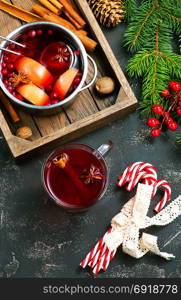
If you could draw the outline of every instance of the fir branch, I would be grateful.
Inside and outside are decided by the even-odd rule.
[[[142,100],[140,104],[142,110],[142,114],[146,116],[150,114],[152,105],[159,103],[163,105],[165,110],[167,107],[167,103],[160,95],[161,90],[165,88],[170,80],[181,78],[181,56],[175,53],[172,46],[173,32],[180,33],[180,43],[181,41],[181,26],[180,21],[181,1],[173,0],[143,0],[137,10],[137,14],[133,14],[129,25],[125,35],[126,44],[131,52],[137,52],[129,61],[127,69],[130,76],[142,77],[143,81],[142,92]]]
[[[138,1],[134,0],[126,0],[125,3],[126,16],[125,17],[127,22],[129,23],[134,12],[135,12],[137,8],[137,4],[136,2]]]
[[[155,22],[157,18],[157,14],[156,14],[159,7],[158,2],[158,0],[149,0],[147,1],[143,1],[143,2],[140,6],[136,15],[130,20],[132,21],[125,34],[125,44],[132,53],[138,51],[145,45],[145,41],[147,40],[147,35],[149,34],[150,36],[150,30]]]

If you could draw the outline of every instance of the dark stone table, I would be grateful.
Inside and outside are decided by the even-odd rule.
[[[148,129],[144,121],[140,120],[138,111],[76,140],[97,147],[106,140],[111,138],[115,145],[112,151],[107,158],[110,169],[110,180],[107,192],[100,203],[86,213],[72,214],[64,212],[48,200],[41,184],[40,171],[43,163],[49,152],[45,152],[17,165],[11,156],[3,137],[0,137],[0,267],[0,277],[35,277],[52,278],[56,277],[63,278],[88,278],[92,277],[91,273],[79,269],[79,262],[95,244],[108,227],[111,219],[119,210],[122,206],[135,192],[129,193],[122,189],[118,189],[115,184],[118,176],[130,163],[137,161],[149,162],[158,168],[159,178],[164,178],[172,184],[172,200],[180,194],[181,172],[181,162],[180,158],[181,150],[175,144],[175,139],[173,134],[164,133],[160,138],[153,140],[148,138]],[[175,260],[167,261],[155,255],[149,253],[142,258],[137,260],[119,251],[106,272],[100,274],[98,278],[141,278],[145,277],[162,278],[181,277],[180,245],[181,241],[180,220],[179,218],[169,225],[164,227],[153,227],[145,231],[159,236],[160,250],[176,254]],[[105,32],[108,39],[121,66],[125,68],[128,56],[122,46],[124,26],[118,26],[115,30]],[[129,80],[138,98],[139,96],[139,87],[137,81]],[[155,198],[154,204],[160,199],[160,195]],[[151,209],[149,215],[153,215]]]

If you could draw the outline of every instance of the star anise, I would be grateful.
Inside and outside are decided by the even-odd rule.
[[[60,62],[67,61],[68,61],[70,54],[69,50],[67,50],[69,49],[65,47],[62,47],[58,48],[58,54],[53,57],[53,60],[56,60]]]
[[[103,180],[104,176],[101,172],[99,168],[97,168],[93,165],[92,164],[89,170],[84,170],[81,176],[80,175],[81,180],[82,178],[85,184],[89,184],[94,182],[94,180]]]
[[[22,83],[26,84],[30,83],[30,81],[28,77],[25,73],[19,72],[18,74],[14,73],[13,74],[11,78],[9,80],[11,83],[13,87],[17,87],[18,85]]]

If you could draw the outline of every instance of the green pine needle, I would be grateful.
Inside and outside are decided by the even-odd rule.
[[[176,34],[177,41],[181,44],[181,0],[143,0],[141,1],[127,0],[127,19],[129,23],[125,35],[125,44],[129,51],[135,55],[129,60],[127,69],[130,77],[141,77],[142,81],[142,98],[140,102],[141,114],[145,116],[151,115],[151,108],[153,104],[162,104],[165,110],[167,107],[167,102],[160,95],[161,90],[167,87],[169,81],[174,79],[177,80],[181,80],[181,55],[175,53],[172,44]]]

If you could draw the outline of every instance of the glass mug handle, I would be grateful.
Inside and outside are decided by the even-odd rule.
[[[100,154],[104,157],[113,147],[114,145],[112,141],[110,140],[108,140],[108,141],[101,145],[96,149],[94,154],[97,156],[96,154]]]

